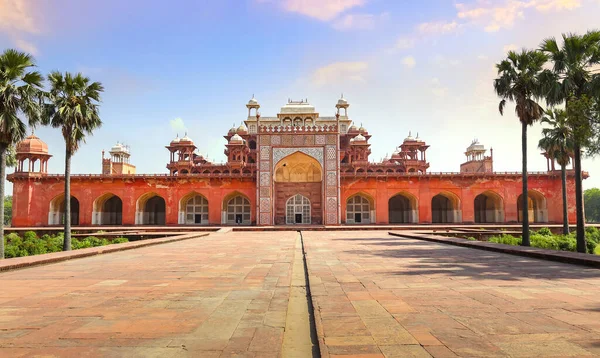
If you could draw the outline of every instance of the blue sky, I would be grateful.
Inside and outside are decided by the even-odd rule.
[[[73,173],[100,173],[102,151],[119,141],[130,145],[138,173],[165,173],[169,155],[165,147],[178,132],[181,137],[186,130],[201,152],[216,162],[225,161],[223,136],[234,122],[237,127],[247,114],[245,104],[254,93],[265,116],[273,116],[288,99],[308,98],[322,115],[331,116],[341,92],[350,102],[349,116],[358,124],[363,124],[372,135],[372,160],[378,161],[397,147],[410,132],[417,133],[431,145],[427,155],[432,171],[458,171],[465,149],[474,138],[494,149],[495,171],[520,171],[520,126],[510,107],[504,118],[497,113],[498,100],[493,91],[494,67],[509,49],[537,47],[543,38],[567,32],[583,32],[598,25],[600,0],[479,0],[449,1],[327,0],[284,0],[154,1],[0,0],[0,48],[15,47],[33,53],[43,74],[53,70],[80,72],[105,85],[101,114],[104,124],[73,157]],[[48,143],[53,159],[48,163],[51,173],[64,172],[64,146],[59,131],[40,127],[35,133]],[[530,127],[529,162],[530,171],[545,170],[546,164],[537,147],[541,126]],[[600,187],[600,160],[585,159],[584,168],[592,177],[584,182],[584,187]]]

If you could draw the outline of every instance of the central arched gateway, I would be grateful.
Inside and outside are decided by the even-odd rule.
[[[286,224],[311,224],[311,204],[309,199],[301,194],[298,194],[291,197],[287,200],[286,207]]]
[[[295,224],[323,224],[323,200],[322,196],[323,190],[323,173],[321,165],[316,159],[302,152],[295,152],[279,161],[275,167],[274,172],[274,199],[275,213],[274,222],[276,225]],[[291,212],[292,208],[291,203],[293,203],[293,212]]]

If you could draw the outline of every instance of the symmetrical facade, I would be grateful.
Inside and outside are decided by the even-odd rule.
[[[475,140],[465,151],[467,159],[456,173],[430,173],[426,155],[429,145],[417,135],[409,135],[388,158],[376,163],[369,160],[371,135],[362,125],[358,128],[348,116],[349,103],[343,97],[337,101],[335,117],[322,117],[307,100],[287,102],[275,117],[261,117],[259,102],[253,97],[247,104],[248,116],[239,127],[233,126],[226,135],[226,164],[213,164],[198,153],[194,142],[187,135],[175,138],[166,148],[169,153],[168,174],[136,174],[128,147],[118,144],[111,148],[109,158],[102,158],[102,174],[71,175],[71,222],[75,225],[305,225],[452,223],[511,223],[520,221],[521,173],[498,173],[493,171],[493,155],[486,156],[486,149]],[[47,174],[48,148],[40,139],[31,135],[17,146],[18,167],[8,178],[13,184],[13,226],[35,226],[58,225],[64,222],[64,175]],[[549,167],[548,171],[529,174],[530,219],[535,222],[558,222],[562,221],[560,173]],[[574,208],[573,174],[570,170],[568,180],[569,207]],[[574,223],[575,215],[571,212],[570,221]]]

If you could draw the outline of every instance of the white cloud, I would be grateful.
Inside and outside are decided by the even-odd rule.
[[[456,21],[448,22],[441,21],[437,22],[428,22],[419,24],[417,27],[418,32],[422,34],[429,35],[443,34],[450,33],[454,32],[458,30],[460,26]]]
[[[38,34],[40,31],[38,27],[39,20],[34,17],[32,2],[24,0],[0,0],[0,33],[6,33],[10,39],[14,42],[15,47],[23,51],[36,55],[38,51],[37,47],[29,41],[23,39],[23,35]]]
[[[186,127],[182,118],[177,117],[169,121],[170,126],[173,131],[177,133],[182,133],[187,131],[187,127]]]
[[[32,7],[33,2],[22,0],[0,0],[0,31],[15,34],[13,33],[21,32],[33,34],[38,33],[37,21],[34,19]]]
[[[322,21],[328,21],[332,20],[342,13],[348,10],[365,4],[367,0],[278,0],[256,0],[260,3],[276,3],[286,11],[297,13]]]
[[[15,46],[19,49],[25,52],[29,53],[33,55],[37,55],[39,52],[36,46],[32,43],[28,41],[18,38],[14,40]]]
[[[313,85],[321,86],[342,80],[347,80],[357,82],[366,82],[364,77],[369,66],[367,62],[336,62],[319,68],[313,73],[312,78]]]
[[[402,36],[398,39],[396,43],[396,48],[399,49],[409,49],[414,47],[416,42],[415,38]]]
[[[388,12],[377,15],[369,14],[347,14],[336,20],[334,22],[332,26],[334,29],[342,31],[353,30],[369,30],[374,28],[376,24],[385,21],[390,17]]]
[[[411,69],[415,67],[416,65],[416,61],[414,57],[412,56],[407,56],[403,58],[401,62],[405,67]]]
[[[450,89],[447,87],[443,86],[438,78],[433,78],[431,81],[431,92],[434,96],[441,97],[445,97]]]
[[[532,9],[542,12],[555,11],[572,10],[581,6],[583,0],[530,0],[526,1],[510,0],[495,1],[487,0],[479,0],[474,3],[467,4],[463,3],[454,4],[457,10],[457,18],[481,26],[487,32],[496,32],[502,29],[511,28],[514,24],[516,20],[525,18],[525,11]]]
[[[481,54],[477,56],[477,59],[480,60],[487,60],[488,58],[488,56],[487,55],[483,55]]]
[[[508,53],[510,51],[516,51],[518,50],[518,46],[515,44],[510,44],[503,46],[503,51],[504,53]]]

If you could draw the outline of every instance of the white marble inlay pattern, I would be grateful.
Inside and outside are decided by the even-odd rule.
[[[280,160],[296,152],[301,152],[310,156],[316,159],[320,163],[323,168],[324,162],[323,147],[298,147],[296,148],[273,148],[273,169]]]

